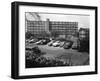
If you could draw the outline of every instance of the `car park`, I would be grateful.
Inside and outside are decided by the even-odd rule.
[[[72,46],[73,42],[72,41],[68,41],[64,44],[63,48],[66,49],[70,49]]]
[[[41,45],[45,45],[47,43],[45,39],[41,40],[42,41],[38,44]]]
[[[32,39],[28,42],[30,43],[34,43],[38,41],[38,39]]]
[[[45,45],[49,42],[51,41],[48,39],[40,39],[40,40],[35,43],[35,44],[40,45]]]
[[[52,46],[52,45],[55,41],[56,40],[52,40],[46,45],[51,46]]]
[[[42,43],[42,40],[40,40],[36,42],[33,44],[37,44],[38,45]]]
[[[73,49],[77,50],[78,48],[78,44],[77,43],[73,43],[72,48]]]
[[[63,47],[65,43],[65,41],[61,41],[60,43],[60,47]]]
[[[60,41],[57,41],[53,43],[52,46],[56,47],[60,46]]]
[[[27,43],[29,43],[30,39],[28,39],[24,41]]]
[[[45,45],[49,42],[51,41],[48,39],[43,39],[41,44],[44,45]]]

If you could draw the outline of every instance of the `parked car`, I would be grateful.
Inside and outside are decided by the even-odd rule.
[[[28,43],[29,43],[30,39],[26,39],[25,42]]]
[[[40,45],[45,45],[46,44],[51,40],[47,39],[42,39],[40,40],[34,44]]]
[[[65,43],[65,41],[61,41],[63,42],[60,42],[60,47],[63,47]]]
[[[64,44],[63,48],[66,49],[70,49],[72,46],[73,42],[72,41],[68,41]]]
[[[38,39],[32,39],[28,42],[30,43],[34,43],[38,41]]]
[[[74,42],[72,46],[72,50],[73,49],[77,50],[79,46],[78,45],[78,44]]]
[[[56,40],[52,40],[46,45],[51,46],[52,46],[52,45],[55,41]]]
[[[33,43],[38,45],[41,44],[42,40],[40,40],[35,43]]]
[[[52,46],[56,47],[60,46],[60,41],[57,41],[53,43]]]
[[[43,45],[47,44],[47,43],[51,41],[48,39],[43,39],[41,43]]]

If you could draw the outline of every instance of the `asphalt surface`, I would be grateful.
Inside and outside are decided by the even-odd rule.
[[[45,55],[44,56],[48,58],[48,57],[51,58],[57,57],[66,61],[66,60],[70,59],[72,63],[72,65],[88,65],[89,63],[89,54],[85,52],[79,52],[76,50],[69,49],[65,49],[58,47],[49,46],[45,45],[41,45],[37,46],[41,49],[41,51],[48,53]]]

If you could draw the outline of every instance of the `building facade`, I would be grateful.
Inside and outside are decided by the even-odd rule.
[[[89,40],[89,28],[80,28],[79,31],[79,39],[82,40]]]
[[[26,29],[27,27],[26,32],[30,32],[35,35],[40,34],[42,33],[40,32],[45,32],[49,34],[51,34],[53,32],[57,32],[58,35],[62,36],[66,35],[64,36],[68,35],[72,35],[78,32],[78,22],[71,22],[57,21],[51,21],[48,19],[45,21],[29,21],[27,20],[26,24],[27,22]]]

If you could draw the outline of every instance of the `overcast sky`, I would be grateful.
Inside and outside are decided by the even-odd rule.
[[[78,22],[78,27],[81,28],[79,27],[84,28],[89,28],[90,24],[90,16],[89,15],[85,15],[81,14],[82,15],[74,14],[57,14],[51,13],[53,14],[47,13],[36,13],[32,12],[30,13],[26,13],[26,17],[27,19],[32,21],[37,20],[41,20],[46,21],[47,18],[51,20],[49,21],[58,21],[71,22],[69,21],[74,22]]]

